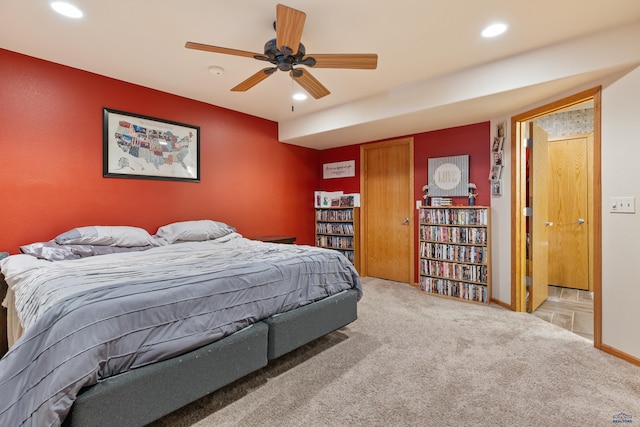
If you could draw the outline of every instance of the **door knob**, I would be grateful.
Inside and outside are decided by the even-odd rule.
[[[582,224],[586,221],[582,218],[578,218],[577,220],[577,224]]]
[[[404,219],[403,222],[404,224],[408,224],[410,223],[410,219],[408,217]]]
[[[553,222],[547,221],[546,223],[545,221],[545,226],[553,226]]]

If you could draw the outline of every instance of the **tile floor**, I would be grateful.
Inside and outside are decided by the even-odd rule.
[[[553,286],[549,286],[549,295],[547,299],[533,314],[538,317],[555,325],[560,326],[593,341],[593,297],[590,292],[581,290]]]

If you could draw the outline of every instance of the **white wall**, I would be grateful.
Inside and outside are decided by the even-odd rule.
[[[619,351],[640,359],[640,261],[640,135],[640,130],[637,125],[640,121],[640,67],[626,74],[611,76],[604,81],[596,82],[539,102],[508,114],[509,127],[511,117],[602,84],[602,126],[601,130],[602,204],[602,343]],[[510,304],[511,292],[511,238],[510,217],[511,213],[510,176],[511,165],[507,163],[503,176],[504,192],[502,198],[492,198],[492,289],[494,299]],[[636,214],[613,214],[609,212],[609,199],[613,196],[632,196],[636,198]],[[506,120],[502,117],[491,120],[493,130],[496,123]],[[505,152],[505,158],[510,160],[510,153]],[[505,149],[511,145],[505,142]]]
[[[640,211],[637,206],[635,214],[614,214],[609,212],[609,198],[613,196],[634,196],[640,203],[640,132],[638,128],[640,117],[640,67],[603,88],[602,99],[602,246],[602,316],[603,320],[602,343],[635,357],[640,358],[640,262]]]
[[[497,300],[507,305],[511,306],[511,197],[511,172],[512,168],[511,159],[511,130],[510,117],[507,116],[491,120],[491,141],[496,134],[496,126],[500,123],[506,123],[503,160],[502,179],[502,197],[491,197],[491,249],[492,285],[492,299]],[[491,149],[491,142],[488,143],[487,150]]]

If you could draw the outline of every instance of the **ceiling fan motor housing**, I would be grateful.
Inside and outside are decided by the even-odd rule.
[[[302,65],[311,66],[315,65],[315,61],[312,57],[302,59],[306,53],[305,46],[301,43],[299,44],[297,53],[295,55],[283,53],[277,46],[277,39],[271,39],[264,45],[264,53],[265,57],[256,57],[256,59],[261,59],[269,61],[282,71],[291,71],[295,65]],[[291,50],[287,47],[284,47],[288,50]]]

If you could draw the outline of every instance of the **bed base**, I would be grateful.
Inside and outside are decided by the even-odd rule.
[[[309,342],[352,322],[357,319],[357,291],[349,290],[292,311],[273,316],[263,321],[269,326],[268,341],[268,351],[267,356],[269,360],[277,358]]]
[[[281,356],[301,346],[350,323],[357,319],[357,291],[348,290],[289,312],[270,317],[223,339],[180,356],[111,377],[81,391],[62,426],[142,426],[160,418],[267,365],[268,361]]]

